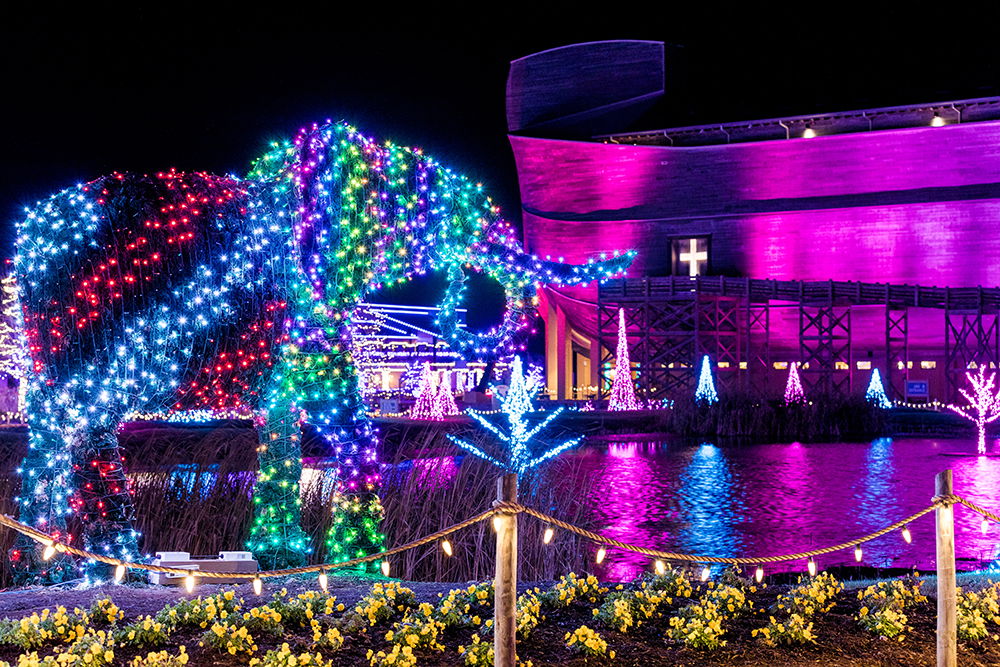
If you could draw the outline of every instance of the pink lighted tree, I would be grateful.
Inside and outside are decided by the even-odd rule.
[[[996,373],[992,373],[987,376],[985,364],[981,364],[976,375],[966,372],[967,381],[972,385],[972,394],[963,389],[959,390],[968,402],[968,406],[964,407],[949,405],[949,409],[976,424],[978,431],[978,452],[984,455],[986,450],[985,441],[985,433],[986,425],[1000,418],[1000,391],[996,391],[995,386]]]
[[[798,362],[789,362],[789,372],[784,395],[784,401],[786,405],[798,404],[800,405],[806,403],[806,396],[799,377],[797,369]]]
[[[435,401],[433,413],[435,418],[443,418],[460,414],[458,407],[451,389],[450,372],[446,370],[440,372],[435,397]]]
[[[423,367],[415,396],[416,401],[410,412],[410,418],[415,419],[426,420],[439,419],[441,417],[435,417],[436,389],[434,379],[434,375],[430,368],[430,364],[425,362]]]
[[[623,309],[619,309],[619,315],[618,338],[616,354],[616,373],[612,384],[609,405],[610,411],[636,410],[640,409],[636,396],[632,379],[624,314]]]

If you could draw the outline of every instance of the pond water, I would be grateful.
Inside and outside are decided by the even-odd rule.
[[[793,553],[840,543],[881,529],[929,505],[934,491],[934,474],[952,468],[956,493],[990,510],[1000,509],[1000,458],[975,456],[976,444],[973,440],[914,438],[882,438],[867,443],[783,444],[720,446],[709,443],[630,442],[624,441],[586,446],[563,456],[577,464],[564,468],[579,477],[577,481],[598,531],[624,542],[672,551],[717,556],[755,556]],[[872,566],[934,568],[934,516],[931,512],[911,524],[912,544],[906,544],[898,530],[864,545],[863,562]],[[956,510],[957,555],[960,569],[975,569],[981,561],[994,560],[1000,542],[1000,524],[982,534],[981,517],[960,506]],[[610,549],[603,574],[610,580],[626,580],[651,567],[649,557]],[[853,548],[816,558],[819,568],[854,563]],[[767,567],[768,571],[787,569],[805,570],[805,561]],[[993,443],[990,450],[1000,451],[1000,443]]]

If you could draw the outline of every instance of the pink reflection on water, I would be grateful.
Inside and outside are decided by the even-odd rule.
[[[652,470],[653,456],[645,450],[655,446],[647,443],[623,442],[609,444],[606,457],[601,455],[603,465],[593,467],[590,471],[593,476],[588,501],[594,509],[595,516],[603,534],[618,540],[648,547],[655,547],[663,542],[655,518],[663,516],[663,510],[657,497],[651,491],[654,482]],[[600,576],[611,581],[629,581],[649,567],[649,557],[627,551],[610,550]]]

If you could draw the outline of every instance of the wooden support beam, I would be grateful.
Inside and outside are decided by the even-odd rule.
[[[937,575],[937,667],[957,667],[957,628],[954,505],[939,506],[936,511],[936,553]],[[952,470],[948,469],[938,474],[935,479],[935,495],[939,497],[953,494]]]
[[[494,601],[494,667],[516,667],[516,610],[517,588],[517,534],[518,514],[499,514],[494,516],[494,525],[496,529],[496,565]],[[506,474],[497,479],[497,502],[518,502],[517,474]]]

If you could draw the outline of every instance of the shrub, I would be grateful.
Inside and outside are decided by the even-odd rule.
[[[588,656],[599,657],[605,655],[612,659],[616,658],[614,650],[609,653],[607,643],[598,633],[584,625],[577,628],[574,632],[566,634],[564,638],[567,647],[573,651]]]
[[[116,639],[120,644],[132,646],[138,648],[154,648],[165,646],[169,639],[171,628],[147,615],[142,619],[136,621],[120,629],[116,635]]]
[[[261,667],[332,667],[332,662],[326,659],[319,653],[314,654],[306,653],[296,654],[290,650],[289,643],[283,643],[280,648],[269,651],[259,658],[255,657],[250,660],[249,665]]]

